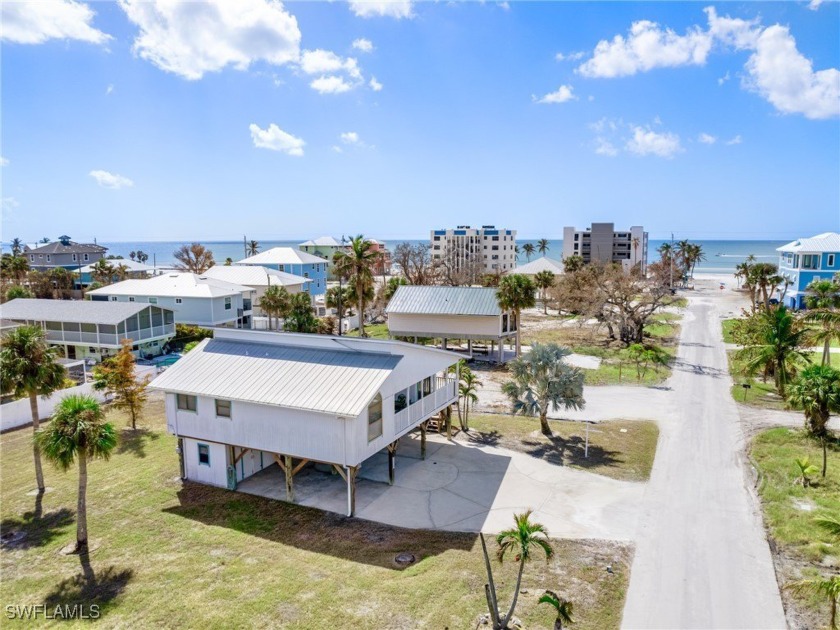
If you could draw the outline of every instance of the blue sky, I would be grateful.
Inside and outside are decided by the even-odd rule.
[[[654,238],[674,231],[687,238],[790,238],[840,228],[840,5],[836,3],[410,3],[284,3],[256,0],[220,4],[157,2],[45,2],[2,5],[2,237],[29,240],[66,233],[85,241],[175,240],[296,239],[361,232],[377,238],[424,237],[432,227],[489,223],[517,229],[522,237],[561,237],[563,226],[602,221],[646,226]]]

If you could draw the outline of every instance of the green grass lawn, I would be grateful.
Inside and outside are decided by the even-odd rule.
[[[584,458],[585,430],[584,423],[561,421],[550,421],[554,436],[549,438],[540,433],[538,418],[505,415],[488,414],[484,415],[471,415],[469,419],[470,431],[465,437],[475,442],[495,444],[532,455],[558,465],[569,466],[618,479],[633,481],[648,480],[655,456],[659,431],[654,421],[617,420],[603,422],[590,426],[589,443],[589,458]]]
[[[785,409],[786,405],[784,400],[778,395],[772,378],[768,378],[767,383],[757,377],[748,377],[743,375],[741,365],[735,357],[736,350],[727,352],[730,372],[733,378],[734,383],[731,389],[731,395],[736,402],[766,409]],[[831,365],[836,368],[840,366],[840,353],[831,353]],[[822,357],[822,353],[809,353],[812,363],[820,365]],[[744,383],[750,384],[750,388],[743,388]]]
[[[365,331],[370,338],[377,339],[389,339],[389,332],[387,323],[381,324],[365,325]],[[358,337],[361,332],[357,329],[347,332],[347,336],[354,337]]]
[[[805,488],[793,482],[799,474],[794,460],[806,456],[816,465],[821,466],[822,452],[820,444],[806,435],[804,431],[785,428],[777,428],[760,433],[752,442],[751,455],[762,476],[760,492],[766,523],[778,553],[784,554],[790,561],[782,563],[782,585],[800,578],[799,573],[805,576],[817,574],[819,564],[837,569],[840,564],[840,554],[837,544],[832,542],[825,531],[814,523],[814,515],[832,513],[840,516],[840,443],[836,439],[829,449],[827,475],[824,480],[817,474],[811,487]],[[828,619],[828,606],[807,596],[799,596],[783,589],[785,600],[816,615],[811,623],[803,623],[800,627],[824,627]]]
[[[121,444],[109,462],[95,461],[89,467],[88,515],[92,550],[85,578],[78,557],[60,555],[58,551],[75,537],[76,471],[64,473],[46,465],[47,492],[36,516],[31,445],[31,428],[0,435],[0,518],[3,532],[21,530],[26,536],[18,545],[0,550],[0,601],[5,604],[99,603],[103,609],[100,627],[190,627],[213,628],[248,627],[327,628],[475,628],[477,616],[485,611],[483,588],[485,580],[480,544],[474,534],[408,530],[335,515],[286,503],[180,481],[174,438],[164,433],[163,402],[158,395],[150,404],[143,431],[125,431],[126,417],[113,411],[107,415],[121,428]],[[550,562],[534,561],[527,566],[517,614],[528,627],[550,628],[554,619],[549,609],[535,602],[544,589],[556,590],[573,601],[579,628],[619,628],[633,548],[617,542],[554,540],[555,556]],[[500,598],[506,602],[515,579],[514,563],[494,564]],[[401,570],[393,562],[394,555],[407,550],[420,560]],[[614,575],[603,570],[612,563]]]
[[[735,322],[740,321],[736,318],[731,319],[722,320],[723,340],[726,343],[735,343],[733,336],[733,331]]]

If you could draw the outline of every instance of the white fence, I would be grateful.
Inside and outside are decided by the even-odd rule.
[[[0,405],[0,432],[27,425],[32,422],[29,397]],[[47,398],[37,397],[40,420],[48,419],[61,399],[69,395],[77,394],[88,394],[93,396],[101,402],[106,400],[104,393],[95,391],[92,383],[86,383],[75,387],[59,390]],[[136,373],[138,380],[149,376],[153,379],[157,372],[157,368],[153,366],[136,366]]]

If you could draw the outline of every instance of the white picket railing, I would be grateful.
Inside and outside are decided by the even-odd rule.
[[[456,380],[437,378],[436,381],[437,389],[395,414],[395,431],[400,433],[410,427],[415,426],[435,413],[448,404],[456,401]]]

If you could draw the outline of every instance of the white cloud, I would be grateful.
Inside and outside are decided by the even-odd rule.
[[[704,9],[708,22],[708,33],[715,41],[734,48],[740,50],[753,48],[760,30],[759,18],[748,20],[726,16],[718,16],[715,8],[710,6]]]
[[[414,16],[412,9],[412,0],[349,0],[349,5],[352,12],[357,16],[367,18],[379,16],[392,17],[397,19],[410,18]]]
[[[626,150],[640,156],[651,155],[656,155],[660,157],[671,158],[676,154],[683,151],[680,142],[679,136],[675,134],[666,132],[660,133],[654,131],[649,128],[644,128],[640,126],[636,126],[632,128],[633,132],[633,136],[625,145]]]
[[[89,174],[99,185],[103,187],[117,190],[126,187],[133,187],[134,182],[130,179],[121,175],[108,172],[104,170],[92,170]]]
[[[556,53],[555,57],[556,61],[576,61],[581,59],[585,56],[585,52],[581,51],[570,53],[565,54],[561,52]]]
[[[714,136],[704,132],[699,134],[698,141],[701,143],[710,145],[714,144],[718,139]]]
[[[730,80],[730,74],[728,70],[723,77],[718,78],[718,85],[722,85],[726,82]]]
[[[808,7],[809,9],[814,11],[818,10],[821,5],[822,5],[824,0],[810,0]]]
[[[774,25],[765,29],[758,38],[755,52],[749,58],[745,66],[750,78],[744,82],[747,87],[759,93],[780,111],[784,113],[799,113],[810,119],[825,119],[840,116],[840,71],[835,68],[814,71],[812,62],[801,54],[797,49],[795,40],[786,26]]]
[[[332,75],[334,76],[323,76],[313,80],[310,84],[311,88],[322,94],[334,94],[343,93],[351,90],[354,86],[346,81],[343,77]]]
[[[374,47],[373,43],[369,40],[365,38],[359,38],[354,40],[352,44],[353,48],[365,53],[369,53],[373,51]]]
[[[343,149],[339,146],[337,145],[333,145],[332,148],[333,151],[337,153],[343,153]]]
[[[504,10],[509,11],[510,10],[510,6],[509,2],[505,1],[497,3],[499,4],[497,5]]]
[[[272,123],[265,129],[261,129],[258,125],[252,123],[249,126],[250,133],[255,147],[262,148],[285,153],[291,156],[303,156],[305,143],[302,139],[296,137],[280,129],[276,124]]]
[[[596,145],[595,152],[596,154],[611,157],[615,157],[618,153],[618,149],[609,141],[602,137],[596,137]]]
[[[369,82],[369,86],[373,91],[377,92],[382,90],[383,86],[375,77],[371,77],[370,81]]]
[[[96,13],[86,4],[72,0],[33,0],[20,2],[0,2],[0,21],[2,25],[0,32],[0,39],[21,44],[39,44],[51,39],[72,39],[97,44],[103,44],[113,38],[90,25]]]
[[[336,54],[330,51],[319,49],[314,50],[307,50],[302,53],[300,60],[300,68],[307,74],[322,74],[327,73],[346,72],[349,76],[359,79],[361,75],[356,59],[351,57],[347,58],[343,58]]]
[[[106,89],[106,95],[110,95],[114,90],[114,86],[113,84],[109,84]]]
[[[575,71],[584,76],[608,78],[628,76],[660,67],[672,67],[690,64],[703,65],[713,43],[709,34],[696,27],[689,28],[685,35],[679,35],[670,29],[664,29],[654,22],[643,20],[632,23],[628,36],[616,35],[611,41],[603,40],[596,45],[592,58],[580,65]]]
[[[288,13],[280,2],[272,0],[207,0],[203,2],[173,2],[169,0],[120,0],[120,5],[130,21],[139,26],[139,33],[134,42],[134,52],[166,72],[171,72],[189,80],[198,80],[206,73],[219,71],[228,66],[244,71],[253,63],[260,61],[279,66],[298,60],[301,34],[295,17]]]
[[[742,143],[742,139],[741,135],[736,135],[731,139],[726,142],[726,145],[732,146],[733,145],[737,145]]]
[[[340,138],[343,143],[348,144],[355,144],[359,143],[359,135],[355,132],[345,132],[340,134]]]
[[[10,161],[6,158],[2,156],[0,156],[0,167],[8,166],[10,163]]]
[[[532,94],[532,99],[536,102],[544,104],[557,104],[566,102],[572,100],[577,100],[578,97],[574,95],[572,86],[568,85],[561,85],[556,91],[546,94],[539,98]]]

